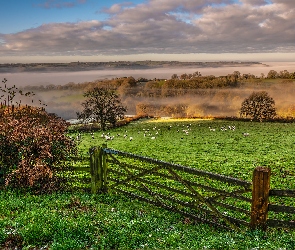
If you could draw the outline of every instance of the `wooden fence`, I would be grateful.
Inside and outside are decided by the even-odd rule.
[[[253,229],[258,227],[264,229],[268,227],[295,228],[295,209],[294,204],[295,190],[280,190],[270,189],[270,169],[263,167],[256,167],[253,173],[253,181],[250,182],[226,176],[166,162],[121,151],[107,148],[105,144],[101,147],[97,147],[89,149],[90,157],[90,166],[89,170],[91,175],[91,193],[115,191],[155,205],[204,223],[208,223],[219,227],[237,229],[242,225],[253,228]],[[287,198],[287,203],[290,205],[277,204],[283,197]],[[273,196],[276,203],[269,202]]]

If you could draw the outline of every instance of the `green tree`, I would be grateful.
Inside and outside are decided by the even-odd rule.
[[[270,70],[267,75],[267,78],[271,79],[275,79],[278,78],[279,75],[278,75],[277,71],[274,70]]]
[[[289,79],[290,77],[290,73],[286,70],[282,70],[284,71],[280,71],[278,75],[279,75],[280,78],[285,79]]]
[[[275,103],[274,99],[269,96],[267,92],[263,91],[259,92],[254,92],[247,98],[242,102],[240,113],[241,117],[249,117],[253,119],[253,120],[257,120],[261,121],[264,120],[273,119],[276,115]]]
[[[77,112],[77,118],[86,122],[92,122],[94,121],[100,124],[102,130],[105,130],[108,123],[112,124],[113,126],[116,124],[117,120],[123,118],[125,113],[128,110],[122,106],[121,101],[118,96],[113,89],[100,87],[96,87],[92,89],[85,92],[83,96],[87,98],[85,102],[82,103],[83,108],[84,108],[82,112]]]

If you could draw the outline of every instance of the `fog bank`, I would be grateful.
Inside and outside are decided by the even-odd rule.
[[[51,84],[58,85],[63,85],[70,82],[79,83],[88,82],[97,80],[110,79],[118,77],[132,76],[136,79],[142,77],[149,79],[159,78],[160,79],[170,79],[173,74],[181,75],[185,73],[189,74],[198,71],[204,76],[207,75],[221,76],[233,73],[234,71],[238,71],[242,74],[246,74],[250,73],[260,77],[261,73],[266,75],[271,70],[281,71],[282,70],[287,70],[290,72],[295,72],[295,62],[264,62],[266,63],[249,66],[223,67],[218,67],[214,68],[210,67],[190,68],[181,67],[177,68],[168,68],[140,69],[136,69],[132,70],[128,69],[124,70],[120,69],[113,69],[88,71],[68,72],[55,72],[47,73],[33,72],[1,73],[0,78],[7,78],[9,85],[24,86],[47,85]]]

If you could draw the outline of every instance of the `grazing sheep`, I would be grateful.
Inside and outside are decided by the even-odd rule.
[[[248,133],[243,133],[244,138],[245,137],[251,135]]]
[[[226,131],[227,129],[225,127],[221,127],[221,131]]]
[[[79,132],[77,136],[76,135],[76,140],[79,141],[81,140],[81,134]]]
[[[217,129],[213,128],[212,128],[209,126],[210,131],[215,131]]]
[[[235,130],[235,126],[228,126],[229,129],[234,131]]]
[[[106,135],[105,138],[107,140],[113,140],[114,138],[114,136],[110,136]]]

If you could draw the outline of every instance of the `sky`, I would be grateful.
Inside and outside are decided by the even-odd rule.
[[[161,60],[194,61],[295,61],[295,0],[125,0],[0,0],[1,4],[0,27],[0,63],[59,62],[88,61]]]

